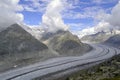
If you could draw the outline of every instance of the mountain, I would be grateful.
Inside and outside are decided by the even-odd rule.
[[[47,40],[52,37],[54,36],[62,33],[63,34],[66,32],[62,30],[58,30],[57,32],[44,32],[44,34],[42,34],[41,40],[43,41]]]
[[[120,34],[118,34],[113,36],[112,36],[107,40],[103,43],[106,43],[110,45],[114,46],[118,48],[120,48]]]
[[[44,57],[49,54],[51,55],[51,54],[47,46],[33,37],[33,36],[21,27],[21,26],[17,24],[14,24],[8,27],[8,28],[1,32],[0,33],[0,59],[5,59],[9,58],[11,60],[17,59],[16,60],[29,58],[36,57]]]
[[[23,25],[23,28],[33,36],[38,40],[41,41],[42,34],[44,33],[44,29],[43,28],[34,26],[32,27],[21,24],[22,27]]]
[[[106,41],[109,37],[113,35],[114,34],[103,32],[105,31],[100,31],[102,32],[99,32],[95,34],[90,35],[86,35],[81,38],[82,41],[95,42],[102,42]]]
[[[90,50],[92,48],[90,46],[81,42],[79,38],[75,35],[74,35],[68,31],[61,31],[61,30],[57,32],[51,35],[52,36],[48,39],[47,44],[47,45],[53,49],[53,50],[57,52],[61,55],[80,55]]]

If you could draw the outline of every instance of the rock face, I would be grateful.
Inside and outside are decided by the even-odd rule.
[[[120,48],[120,34],[116,34],[118,35],[115,35],[111,37],[107,40],[104,42],[106,43],[114,46],[118,48]]]
[[[54,36],[50,38],[48,44],[51,48],[52,46],[52,49],[59,53],[61,55],[81,55],[81,54],[90,50],[90,46],[87,45],[82,43],[77,36],[74,35],[68,31],[60,31],[58,32],[56,33],[58,34],[52,35]]]
[[[81,39],[83,41],[96,42],[103,42],[107,40],[110,36],[113,36],[110,34],[108,34],[102,31],[103,32],[99,32],[95,34],[83,36]]]
[[[18,59],[19,57],[19,59],[23,58],[27,58],[31,57],[35,55],[37,56],[40,54],[38,53],[43,53],[43,52],[48,50],[48,47],[47,46],[36,39],[30,34],[26,31],[20,26],[18,24],[14,24],[12,25],[5,30],[1,32],[0,33],[0,53],[1,57],[6,56],[9,58],[13,58],[11,57],[15,58],[14,57]]]

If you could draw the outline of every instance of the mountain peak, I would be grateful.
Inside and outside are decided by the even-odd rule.
[[[25,30],[21,26],[17,24],[14,24],[10,26],[5,30],[1,32],[0,33],[0,38],[1,36],[0,40],[0,55],[1,54],[5,52],[6,52],[6,54],[11,53],[8,51],[12,51],[11,54],[14,53],[19,53],[28,52],[37,51],[41,51],[49,48],[47,46],[36,39],[29,33]],[[5,50],[1,49],[2,48],[4,47],[4,49],[7,49]]]
[[[18,24],[16,23],[11,25],[7,28],[10,29],[8,28],[16,30],[18,29],[19,30],[23,29],[21,30],[25,30],[22,28],[23,27]]]
[[[10,26],[21,26],[19,24],[15,23]]]

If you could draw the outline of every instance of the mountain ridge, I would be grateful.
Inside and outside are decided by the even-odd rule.
[[[109,39],[109,37],[110,37],[114,34],[109,34],[103,31],[93,34],[89,35],[86,35],[81,38],[82,41],[95,42],[99,43],[102,42],[107,41],[105,40]]]
[[[15,56],[19,59],[21,58],[19,57],[20,55],[22,59],[22,55],[24,59],[26,57],[27,59],[30,55],[30,57],[39,55],[44,53],[46,54],[50,54],[50,55],[52,54],[51,51],[49,51],[48,47],[46,45],[39,41],[35,38],[29,33],[25,30],[19,25],[18,24],[14,24],[12,25],[6,29],[4,31],[0,32],[0,38],[1,36],[0,41],[0,55],[5,56]],[[42,56],[44,57],[43,54]],[[24,56],[25,55],[27,56]],[[12,60],[12,57],[11,58]]]
[[[61,32],[57,34],[53,35],[53,37],[49,38],[47,44],[49,45],[47,46],[53,47],[51,48],[60,54],[63,55],[81,55],[86,52],[90,50],[91,47],[88,45],[81,42],[79,38],[75,35],[74,36],[71,32],[67,31],[62,31],[64,32]]]

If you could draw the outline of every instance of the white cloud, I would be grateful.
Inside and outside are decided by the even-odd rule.
[[[105,4],[112,3],[117,1],[119,0],[92,0],[93,3],[100,4]]]
[[[94,25],[94,29],[95,31],[93,32],[99,32],[103,31],[107,32],[110,31],[110,30],[112,27],[108,22],[102,21],[100,22],[95,26]]]
[[[64,8],[64,4],[62,0],[52,0],[48,5],[46,9],[46,11],[44,15],[42,17],[42,26],[47,27],[48,27],[48,30],[54,32],[60,29],[65,30],[69,29],[68,28],[68,26],[64,24],[64,21],[62,20],[61,13],[62,12]]]
[[[104,22],[109,24],[110,27],[113,26],[113,28],[118,27],[120,27],[120,21],[119,23],[120,19],[120,1],[111,9],[111,13],[109,13],[109,14],[104,11],[100,12],[96,17],[96,19],[97,19],[102,22],[104,21]]]
[[[90,28],[83,29],[82,31],[80,31],[73,32],[73,34],[78,35],[79,38],[83,37],[84,35],[88,35],[96,33],[95,32],[94,27]]]
[[[101,23],[103,26],[104,29],[107,25],[107,28],[115,28],[113,29],[117,28],[118,30],[118,26],[120,29],[120,21],[119,23],[120,19],[120,0],[112,9],[110,14],[103,12],[100,13],[97,17],[98,20],[100,20],[99,25],[98,23],[97,27],[101,28],[101,24],[100,26]],[[103,24],[103,22],[104,22],[104,23]]]
[[[69,26],[74,27],[78,27],[83,26],[83,24],[79,23],[68,23]]]
[[[108,0],[110,1],[102,0],[92,0],[91,3],[96,3],[97,5],[98,6],[89,7],[85,7],[82,9],[80,9],[80,4],[89,4],[89,2],[87,3],[83,3],[82,1],[78,0],[26,0],[24,1],[29,1],[32,3],[28,5],[23,5],[25,10],[35,12],[41,12],[45,14],[42,17],[42,25],[40,26],[48,27],[49,29],[49,31],[55,31],[59,29],[64,29],[64,30],[68,29],[68,26],[64,24],[64,20],[63,22],[62,18],[67,19],[76,19],[91,18],[96,20],[94,21],[101,21],[96,25],[91,28],[88,28],[82,31],[80,31],[84,34],[89,34],[104,30],[108,31],[110,29],[116,26],[118,28],[119,25],[120,27],[120,3],[119,3],[113,8],[112,9],[111,14],[106,13],[107,11],[101,7],[100,6],[99,4],[106,4],[118,1],[116,0]],[[73,26],[78,27],[76,26],[81,26],[80,22],[79,24],[69,24],[69,26]],[[84,10],[80,12],[78,12],[80,11],[76,12],[73,10],[77,8],[81,10]]]
[[[36,12],[36,10],[35,10],[31,7],[27,6],[29,5],[24,5],[23,4],[24,8],[25,11]]]
[[[22,4],[25,10],[25,11],[34,12],[39,12],[44,13],[46,9],[46,7],[50,1],[51,0],[26,0],[24,1],[28,1],[30,2],[26,4]]]
[[[62,17],[65,19],[75,19],[86,18],[90,17],[91,18],[95,17],[98,12],[99,14],[100,7],[94,6],[96,7],[88,7],[84,9],[82,9],[84,11],[79,12],[75,12],[74,9],[79,8],[77,9],[81,9],[80,5],[81,4],[82,5],[83,4],[87,4],[85,5],[89,4],[89,2],[87,3],[86,1],[86,3],[79,0],[62,0],[60,1],[64,4],[62,4],[64,7],[64,9],[62,13]],[[48,4],[52,1],[54,0],[26,0],[24,1],[28,1],[31,2],[27,4],[23,4],[24,8],[26,11],[35,12],[39,12],[44,13],[46,10]]]
[[[107,21],[112,25],[115,27],[119,27],[118,26],[120,27],[120,0],[119,3],[112,9],[111,13],[108,18]]]
[[[22,22],[24,18],[24,16],[20,13],[16,12],[18,11],[22,11],[23,9],[23,7],[17,3],[19,3],[19,0],[0,0],[0,12],[1,10],[0,15],[0,28],[4,28],[16,22]]]
[[[81,10],[84,10],[79,12],[78,11],[76,12],[73,10],[71,10],[67,9],[63,14],[63,18],[66,19],[81,19],[90,18],[94,18],[92,19],[96,18],[97,15],[102,11],[104,11],[101,7],[95,6],[91,7],[87,7]]]
[[[76,33],[80,38],[84,36],[85,35],[89,35],[93,34],[104,31],[104,32],[108,32],[112,31],[110,30],[114,28],[112,27],[114,26],[110,25],[110,23],[104,21],[100,21],[98,24],[92,27],[91,27],[84,29],[81,31],[76,32]]]
[[[87,35],[99,32],[103,31],[108,32],[112,29],[112,30],[116,30],[119,29],[120,31],[120,21],[119,23],[120,19],[120,0],[112,9],[110,14],[109,12],[109,14],[104,11],[101,11],[96,17],[97,20],[99,20],[98,24],[90,28],[84,29],[82,31],[76,32],[77,34],[81,36],[86,35]]]
[[[104,31],[105,32],[109,32],[111,30],[112,26],[107,22],[102,21],[100,22],[96,25],[92,27],[85,29],[84,29],[81,31],[79,33],[80,36],[88,35],[97,33],[98,32]]]

